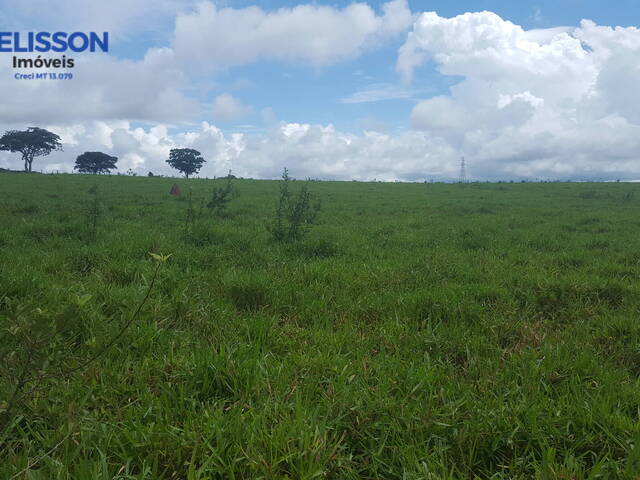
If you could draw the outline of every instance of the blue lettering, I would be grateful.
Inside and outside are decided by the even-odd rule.
[[[16,52],[28,52],[28,48],[20,46],[20,36],[19,32],[14,32],[14,42],[13,51]]]
[[[11,32],[0,32],[0,52],[10,52],[12,51],[11,46]]]
[[[89,40],[85,34],[81,32],[75,32],[68,36],[68,46],[72,51],[77,52],[81,52],[87,49],[89,42]],[[79,47],[77,44],[76,39],[80,39],[81,43]]]
[[[64,32],[55,32],[52,37],[52,43],[53,45],[52,50],[56,52],[63,52],[67,50],[67,44],[66,39],[68,34]]]
[[[102,40],[96,32],[90,32],[90,52],[96,52],[96,46],[99,47],[102,52],[108,52],[109,48],[108,47],[108,43],[109,39],[108,32],[103,32]]]
[[[109,52],[109,32],[98,33],[94,32],[72,32],[70,33],[59,31],[52,33],[48,31],[34,32],[10,32],[0,31],[0,52],[65,52],[69,50],[76,52],[82,52],[86,51],[95,52],[100,51],[105,52]]]
[[[36,44],[35,50],[39,52],[46,52],[50,51],[51,47],[51,43],[50,43],[49,39],[51,35],[49,32],[40,32],[36,34],[36,40],[37,46]]]

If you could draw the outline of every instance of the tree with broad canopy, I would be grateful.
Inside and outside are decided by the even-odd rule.
[[[101,152],[85,152],[77,157],[74,169],[81,173],[90,173],[92,174],[107,173],[111,170],[116,168],[117,157],[111,156]]]
[[[196,150],[187,148],[170,149],[170,157],[166,162],[171,166],[184,174],[185,178],[189,178],[189,175],[197,173],[206,161],[202,157],[200,152]]]
[[[0,139],[0,150],[21,153],[24,164],[24,172],[31,172],[33,159],[38,156],[46,156],[55,150],[62,151],[61,140],[59,136],[44,129],[36,127],[29,127],[26,131],[13,130],[7,131]]]

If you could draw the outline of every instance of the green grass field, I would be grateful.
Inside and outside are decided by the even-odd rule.
[[[640,191],[635,184],[431,184],[311,182],[309,188],[324,202],[319,222],[301,242],[275,243],[267,230],[278,196],[279,182],[240,180],[226,219],[205,217],[185,235],[186,200],[168,195],[173,179],[108,176],[4,174],[0,174],[0,407],[8,424],[0,438],[0,478],[55,479],[488,479],[640,479]],[[154,269],[160,267],[156,282],[134,322],[106,353],[71,375],[125,325],[147,292]],[[178,180],[184,194],[192,186],[195,206],[208,197],[216,180]],[[101,207],[94,236],[89,225],[95,183]],[[7,416],[11,395],[20,380],[31,379]],[[172,255],[160,265],[148,253]]]

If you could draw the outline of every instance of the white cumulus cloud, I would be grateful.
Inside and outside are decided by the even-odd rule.
[[[324,66],[355,57],[385,39],[406,31],[411,24],[412,16],[405,0],[393,0],[382,7],[382,15],[378,15],[370,6],[364,3],[353,3],[341,9],[313,4],[303,4],[270,12],[256,6],[244,8],[220,8],[208,1],[200,2],[194,12],[180,14],[177,18],[173,46],[179,58],[186,62],[209,66],[214,69],[223,69],[262,60],[288,61],[299,61],[318,67]]]
[[[194,148],[201,152],[207,161],[199,174],[210,177],[224,175],[231,168],[236,175],[257,178],[278,178],[286,166],[296,178],[350,179],[365,180],[422,180],[434,177],[455,177],[458,159],[455,152],[443,142],[416,131],[393,135],[370,131],[360,135],[338,131],[331,125],[318,125],[281,122],[271,127],[265,134],[255,135],[242,133],[224,134],[217,126],[204,122],[198,128],[171,134],[165,125],[160,125],[147,129],[136,127],[125,121],[107,122],[96,121],[80,125],[62,126],[50,125],[46,128],[62,136],[64,151],[34,160],[34,169],[40,171],[58,170],[68,172],[72,171],[75,158],[85,151],[101,151],[119,157],[118,168],[121,172],[131,169],[142,175],[147,173],[179,175],[165,163],[171,148]],[[21,169],[20,155],[0,152],[0,168]]]
[[[443,75],[463,77],[461,81],[450,89],[450,94],[423,100],[414,107],[410,118],[414,128],[445,140],[449,146],[468,157],[470,172],[482,178],[498,178],[509,176],[556,178],[638,178],[640,167],[636,159],[640,150],[640,92],[634,87],[640,80],[640,30],[633,28],[613,28],[598,26],[590,21],[583,21],[580,27],[528,31],[490,12],[468,13],[451,18],[444,18],[431,11],[419,16],[400,51],[396,68],[410,82],[419,67],[431,59]]]
[[[231,95],[226,93],[217,96],[214,101],[211,111],[214,120],[223,122],[234,121],[244,117],[252,113],[254,109],[250,106],[243,103]]]
[[[188,81],[183,72],[175,67],[173,52],[169,48],[149,49],[143,59],[137,61],[120,59],[101,53],[75,55],[76,66],[70,70],[74,77],[70,80],[21,80],[13,78],[16,73],[29,73],[29,70],[14,70],[8,61],[0,63],[0,90],[4,92],[0,114],[0,123],[75,123],[81,121],[104,120],[134,120],[152,122],[180,123],[191,120],[201,112],[201,103],[183,93]],[[35,57],[24,53],[20,58]]]
[[[317,68],[353,58],[408,29],[412,19],[406,0],[393,0],[383,5],[377,14],[367,3],[353,3],[343,8],[306,4],[270,11],[258,7],[238,8],[220,8],[210,1],[147,0],[99,2],[79,0],[68,0],[53,8],[44,0],[0,0],[0,6],[15,13],[10,18],[0,17],[0,22],[7,31],[34,28],[34,22],[43,28],[110,31],[112,52],[122,41],[141,35],[146,39],[158,28],[156,40],[161,46],[149,48],[142,59],[133,60],[102,53],[73,55],[76,62],[73,81],[15,81],[10,55],[3,55],[0,64],[0,89],[4,92],[0,123],[74,123],[80,121],[108,121],[123,120],[180,124],[211,117],[215,121],[232,121],[251,113],[250,108],[228,94],[218,95],[210,111],[203,112],[201,100],[203,86],[215,85],[211,72],[265,60],[300,62]],[[250,80],[239,78],[232,88],[245,88],[251,85]],[[36,56],[25,54],[22,58]]]

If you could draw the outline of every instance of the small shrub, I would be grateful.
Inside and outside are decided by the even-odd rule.
[[[308,190],[307,183],[303,184],[297,195],[290,192],[290,185],[291,179],[288,174],[288,170],[285,167],[282,177],[282,181],[280,187],[280,196],[276,208],[275,217],[273,222],[269,229],[274,239],[279,242],[287,242],[299,240],[307,233],[311,225],[315,223],[321,207],[319,200],[314,199],[313,195]]]
[[[226,211],[228,203],[237,195],[237,191],[232,183],[232,179],[235,178],[230,171],[227,177],[227,181],[224,187],[215,187],[213,190],[211,199],[206,206],[209,208],[215,217],[222,217],[226,216]]]

